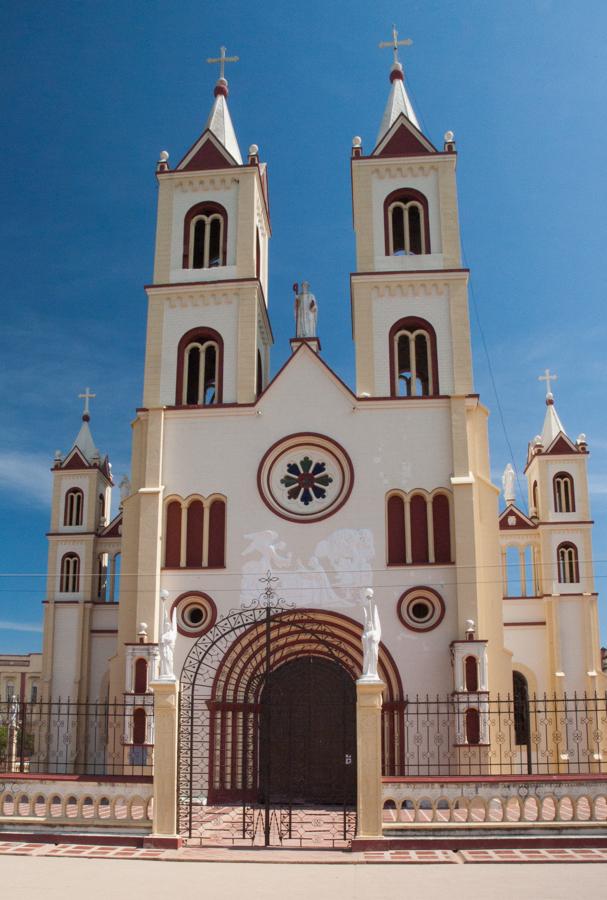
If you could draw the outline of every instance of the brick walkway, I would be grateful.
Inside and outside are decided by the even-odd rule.
[[[126,859],[191,862],[281,863],[350,865],[355,864],[430,864],[529,863],[607,863],[607,849],[593,849],[589,848],[462,850],[458,851],[440,850],[407,850],[352,852],[335,850],[245,849],[187,847],[177,850],[163,850],[94,845],[34,843],[0,841],[0,855]]]

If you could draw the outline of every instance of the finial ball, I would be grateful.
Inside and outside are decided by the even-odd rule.
[[[359,136],[354,136],[352,140],[352,147],[353,147],[357,148],[362,146],[362,138]]]
[[[160,597],[164,602],[164,600],[168,600],[169,596],[169,592],[165,589],[161,589],[160,592]]]
[[[165,150],[162,150],[159,155],[159,161],[162,162],[167,162],[169,158],[169,152]]]
[[[248,151],[249,155],[250,156],[254,156],[258,155],[259,151],[259,147],[255,144],[251,144]]]
[[[454,132],[450,130],[449,130],[445,132],[444,137],[444,141],[450,143],[448,142],[453,142],[454,138]]]
[[[365,596],[367,600],[372,600],[374,596],[374,592],[372,588],[367,588],[365,592]]]

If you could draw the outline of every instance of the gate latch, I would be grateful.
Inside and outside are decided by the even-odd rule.
[[[352,763],[352,755],[350,754],[345,754],[345,765],[351,765]]]

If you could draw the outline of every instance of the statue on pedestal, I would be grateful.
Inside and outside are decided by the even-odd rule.
[[[377,606],[373,599],[374,595],[373,589],[367,588],[365,595],[366,604],[363,605],[364,627],[362,636],[363,664],[362,680],[371,681],[379,681],[378,670],[378,656],[381,637],[381,628]]]
[[[174,664],[174,649],[176,641],[177,632],[176,619],[176,611],[174,608],[170,616],[168,601],[169,595],[166,590],[160,590],[160,596],[162,607],[162,624],[161,633],[159,641],[160,663],[160,667],[159,680],[171,681],[175,681]]]
[[[503,495],[506,503],[508,505],[514,504],[516,499],[516,475],[512,465],[508,463],[503,473],[502,478]]]
[[[297,283],[293,286],[296,294],[295,301],[296,338],[316,338],[317,320],[317,315],[318,311],[315,297],[309,290],[309,283],[304,280],[300,292]]]

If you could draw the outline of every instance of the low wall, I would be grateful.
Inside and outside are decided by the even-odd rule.
[[[55,829],[96,832],[113,831],[125,831],[150,832],[152,828],[152,778],[88,778],[84,776],[67,776],[17,775],[0,775],[0,831]]]
[[[583,776],[549,776],[465,778],[454,777],[437,780],[418,778],[405,780],[387,777],[382,779],[382,817],[384,835],[413,829],[460,828],[561,828],[565,826],[602,827],[607,829],[607,779],[603,776]]]

